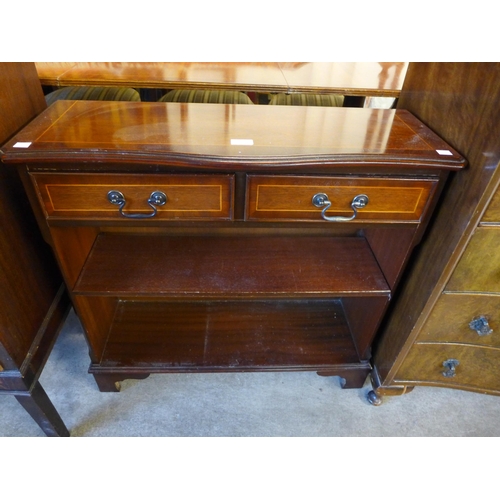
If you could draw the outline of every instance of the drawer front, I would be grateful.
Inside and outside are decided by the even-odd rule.
[[[33,173],[32,177],[46,215],[50,219],[64,218],[79,219],[126,219],[135,214],[146,220],[211,220],[230,220],[233,216],[234,177],[230,175],[136,175],[102,174],[93,175],[85,174],[45,174]],[[149,205],[148,201],[153,192],[160,192],[166,194],[166,202],[162,205]],[[121,205],[110,203],[107,194],[111,191],[117,191],[122,194],[125,201],[120,214]],[[156,208],[157,214],[151,216]]]
[[[471,239],[455,270],[446,287],[446,291],[461,291],[486,292],[500,293],[500,227],[478,227]]]
[[[426,383],[474,390],[481,389],[495,391],[500,390],[500,349],[484,347],[466,346],[456,344],[416,344],[411,349],[403,364],[397,373],[395,379],[395,383]],[[449,369],[454,360],[459,361],[454,369]]]
[[[437,302],[431,314],[422,329],[416,342],[452,342],[482,346],[500,347],[500,295],[472,294],[443,294]]]
[[[325,194],[331,204],[323,214],[327,217],[338,216],[350,219],[354,214],[351,204],[356,196],[365,195],[369,198],[366,206],[358,209],[354,221],[372,222],[389,221],[419,221],[438,182],[431,180],[393,179],[385,178],[317,177],[283,176],[268,176],[248,175],[246,219],[253,220],[325,221],[322,215],[325,206],[318,207],[313,204],[313,197],[318,194]]]
[[[492,198],[487,209],[486,210],[481,221],[481,222],[486,223],[500,224],[500,190],[499,188]]]

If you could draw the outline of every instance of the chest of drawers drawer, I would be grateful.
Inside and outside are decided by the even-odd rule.
[[[445,343],[449,342],[483,346],[500,347],[500,295],[474,294],[446,294],[440,297],[423,327],[416,342],[440,342]]]
[[[482,223],[487,223],[500,224],[500,189],[498,189],[492,198],[482,218]]]
[[[498,227],[478,227],[473,235],[454,272],[446,287],[446,291],[458,291],[487,292],[500,293],[500,254],[497,249],[500,248],[500,226]]]
[[[356,177],[272,176],[248,175],[246,215],[247,220],[264,220],[319,221],[328,220],[332,217],[369,222],[396,221],[419,221],[436,186],[436,181],[419,179],[369,178]],[[356,207],[355,202],[361,197],[365,197],[364,203]]]
[[[231,220],[233,216],[234,175],[194,175],[170,174],[160,175],[126,174],[56,174],[34,173],[32,178],[47,219],[65,218],[78,219],[100,219],[153,218],[161,220]]]
[[[456,344],[415,344],[411,349],[395,378],[395,382],[431,384],[453,386],[464,389],[481,389],[493,391],[498,391],[499,387],[498,381],[500,377],[500,349],[475,346],[467,346]]]
[[[434,385],[484,391],[491,393],[500,393],[500,337],[498,333],[500,322],[500,258],[498,252],[500,241],[500,197],[495,195],[482,220],[469,241],[446,286],[445,291],[437,301],[394,378],[394,383],[411,385],[415,384]]]

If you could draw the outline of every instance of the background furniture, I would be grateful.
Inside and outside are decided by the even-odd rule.
[[[176,89],[168,92],[158,100],[161,102],[192,102],[205,103],[228,104],[253,104],[252,100],[244,93],[240,91],[223,90],[193,89]]]
[[[374,390],[369,397],[377,405],[381,396],[402,394],[416,385],[431,385],[500,394],[500,192],[500,63],[411,63],[398,106],[411,111],[467,158],[469,165],[467,169],[452,175],[429,231],[416,255],[398,298],[376,345],[372,378]]]
[[[1,164],[0,176],[0,395],[14,395],[48,436],[68,436],[69,432],[40,384],[38,379],[69,309],[69,300],[51,250],[42,237],[16,170]],[[0,144],[2,144],[46,107],[41,87],[33,63],[0,63]]]
[[[209,63],[181,62],[172,63],[164,62],[106,62],[51,63],[37,62],[36,66],[42,85],[57,86],[103,85],[110,86],[127,86],[144,89],[171,89],[184,88],[273,92],[287,90],[287,83],[277,62],[261,63],[213,62]]]
[[[315,94],[330,93],[336,93],[352,97],[358,96],[363,97],[369,96],[378,97],[398,97],[404,81],[408,65],[409,64],[405,62],[298,62],[278,63],[288,85],[288,93],[311,93]]]
[[[460,155],[406,111],[322,107],[83,101],[59,101],[22,131],[5,148],[4,162],[17,163],[33,206],[50,237],[76,309],[88,336],[92,363],[90,369],[102,391],[113,391],[124,378],[143,378],[152,373],[185,372],[308,370],[344,379],[346,387],[362,387],[370,370],[371,343],[413,247],[420,239],[449,170],[461,169],[464,163]],[[28,148],[16,148],[17,142],[30,143]]]
[[[336,94],[273,94],[269,101],[269,105],[295,105],[318,106],[329,106],[342,107],[344,102],[344,96]]]
[[[66,87],[55,90],[46,95],[45,98],[47,105],[49,105],[58,100],[97,100],[128,101],[140,101],[140,95],[135,89],[124,87],[104,87],[82,86],[76,87]]]
[[[39,62],[36,65],[41,84],[51,86],[77,86],[81,85],[112,86],[127,86],[135,88],[169,89],[184,88],[200,89],[205,88],[267,93],[311,93],[315,94],[332,93],[362,98],[366,96],[391,97],[398,97],[403,84],[408,64],[404,62],[345,62],[337,63],[315,62],[284,63],[272,62],[183,62],[172,63],[164,62],[143,63],[111,62],[81,62],[77,63]]]

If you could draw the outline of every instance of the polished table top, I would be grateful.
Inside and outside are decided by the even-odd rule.
[[[408,63],[400,62],[342,62],[332,63],[326,62],[286,63],[270,62],[125,62],[37,62],[36,66],[40,80],[43,85],[61,86],[82,85],[128,86],[136,88],[214,88],[262,92],[340,93],[348,95],[398,97],[406,74]]]
[[[153,161],[163,164],[195,164],[197,169],[207,169],[226,161],[229,168],[237,168],[238,164],[262,166],[271,171],[277,166],[299,162],[302,168],[308,163],[317,165],[324,162],[365,166],[371,162],[393,164],[398,168],[418,168],[422,166],[455,169],[463,168],[463,158],[407,111],[353,108],[286,106],[259,106],[188,103],[167,103],[95,101],[57,101],[34,120],[3,148],[4,158],[13,161],[24,161],[34,157],[41,161],[90,158],[97,161],[115,160],[145,162],[145,169]]]

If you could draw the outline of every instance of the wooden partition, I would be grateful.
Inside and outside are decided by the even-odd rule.
[[[69,300],[50,247],[43,239],[16,169],[1,164],[0,175],[0,283],[0,390],[0,394],[14,395],[48,436],[65,436],[70,435],[62,420],[40,384],[38,379],[69,308]],[[45,102],[34,64],[30,63],[0,63],[0,147],[33,118],[46,108]]]

